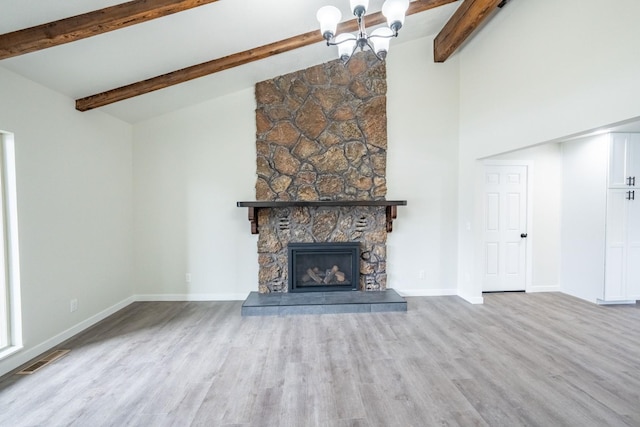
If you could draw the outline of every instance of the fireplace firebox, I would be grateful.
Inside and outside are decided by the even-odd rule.
[[[358,289],[360,269],[360,242],[322,242],[318,243],[288,243],[288,278],[289,292],[337,291],[339,290],[350,291]]]

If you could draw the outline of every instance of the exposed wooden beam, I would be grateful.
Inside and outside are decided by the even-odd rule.
[[[471,34],[496,8],[503,0],[465,0],[456,11],[437,36],[434,41],[434,58],[435,62],[445,62]]]
[[[0,60],[71,42],[115,30],[214,2],[219,0],[135,0],[129,2],[36,26],[0,35]]]
[[[76,100],[76,109],[80,111],[86,111],[147,93],[191,80],[272,56],[323,41],[319,30],[316,30],[265,45],[185,68],[104,92]],[[458,0],[418,0],[411,2],[406,15],[414,14],[447,4]],[[367,26],[377,25],[387,21],[380,12],[366,16],[366,22]],[[338,32],[349,32],[358,30],[356,19],[339,24]]]

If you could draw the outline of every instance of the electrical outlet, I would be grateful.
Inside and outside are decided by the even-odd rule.
[[[77,311],[78,307],[78,300],[74,298],[70,300],[70,312],[74,312]]]
[[[185,275],[185,279],[186,283],[190,283],[191,281],[191,273],[186,273]]]

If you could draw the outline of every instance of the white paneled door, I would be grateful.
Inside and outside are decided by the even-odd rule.
[[[526,287],[526,254],[527,224],[527,166],[517,165],[485,165],[484,173],[483,258],[483,291],[523,291]]]

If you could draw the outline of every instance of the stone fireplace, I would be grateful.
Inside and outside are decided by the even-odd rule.
[[[358,242],[360,251],[359,264],[360,275],[357,290],[382,290],[386,288],[386,216],[385,207],[373,206],[294,206],[285,208],[260,209],[258,214],[259,292],[288,292],[288,257],[287,248],[290,243],[338,242]]]
[[[386,290],[386,239],[395,210],[385,203],[387,134],[386,107],[386,71],[384,62],[378,61],[370,52],[355,54],[346,66],[337,60],[256,84],[256,163],[257,167],[256,202],[275,202],[258,206],[248,211],[254,232],[258,233],[259,275],[259,293],[291,292],[288,245],[316,243],[355,243],[359,251],[359,277],[353,279],[357,290]]]

